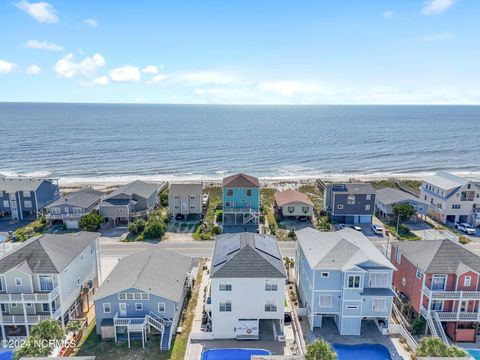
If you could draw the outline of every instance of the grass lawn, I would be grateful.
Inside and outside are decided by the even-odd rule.
[[[216,207],[222,203],[221,197],[222,193],[222,188],[219,186],[209,186],[204,189],[204,192],[209,194],[209,201],[206,213],[203,222],[204,224],[208,225],[205,231],[211,233],[212,227],[215,222],[216,212]],[[195,240],[201,240],[201,229],[198,225],[192,235]]]
[[[399,227],[399,232],[398,236],[400,240],[405,240],[414,241],[421,240],[421,238],[419,237],[409,229],[406,225],[402,224]],[[386,224],[385,227],[389,232],[395,235],[396,235],[396,225],[390,224]]]

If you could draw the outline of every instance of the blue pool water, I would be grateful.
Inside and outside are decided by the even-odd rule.
[[[0,352],[0,360],[12,360],[13,358],[13,351],[4,351]]]
[[[388,349],[384,346],[380,344],[362,344],[356,345],[336,344],[332,344],[333,348],[337,352],[338,356],[338,360],[355,360],[362,359],[367,360],[392,360]]]
[[[476,349],[467,349],[467,351],[471,356],[472,358],[476,360],[480,360],[480,350]]]
[[[253,349],[231,348],[227,348],[225,349],[213,349],[207,350],[202,353],[202,360],[226,360],[224,359],[233,360],[250,360],[252,355],[271,355],[271,351],[260,349]]]

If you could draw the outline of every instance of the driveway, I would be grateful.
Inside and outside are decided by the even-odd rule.
[[[312,225],[311,220],[308,219],[307,221],[303,222],[299,221],[295,219],[284,218],[284,220],[278,222],[278,224],[280,228],[284,228],[288,230],[291,230],[292,228],[296,230],[300,230],[306,228],[314,228],[313,223]]]
[[[8,219],[0,219],[0,235],[8,235],[9,230],[10,231],[14,231],[31,223],[34,220],[21,220],[15,221]]]

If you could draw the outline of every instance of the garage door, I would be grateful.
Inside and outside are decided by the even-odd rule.
[[[372,217],[370,216],[359,216],[359,223],[364,224],[370,224],[372,221]]]
[[[65,223],[67,229],[78,229],[79,227],[79,225],[78,220],[67,220]]]

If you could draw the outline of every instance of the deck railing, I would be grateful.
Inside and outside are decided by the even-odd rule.
[[[41,293],[43,292],[33,293],[0,293],[0,302],[5,303],[42,303],[49,302],[53,301],[58,294],[58,287],[54,287],[50,292]]]

